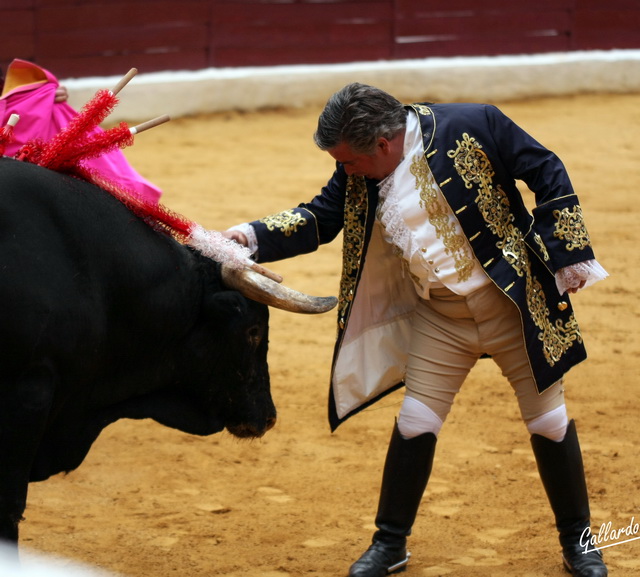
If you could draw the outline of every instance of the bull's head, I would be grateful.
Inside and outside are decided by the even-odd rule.
[[[268,336],[268,309],[266,305],[292,312],[311,314],[326,312],[337,306],[336,297],[313,297],[284,286],[254,271],[247,269],[240,271],[223,265],[222,272],[223,284],[236,291],[236,300],[229,292],[226,298],[231,300],[223,308],[228,312],[237,308],[233,322],[224,330],[227,336],[225,365],[230,371],[228,379],[234,384],[226,389],[225,426],[236,437],[259,437],[275,425],[276,411],[271,398],[267,360]],[[247,298],[243,299],[237,293]]]

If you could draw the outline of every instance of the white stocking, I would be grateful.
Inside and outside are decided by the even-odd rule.
[[[532,420],[527,423],[527,428],[530,434],[536,434],[547,438],[554,441],[559,442],[564,439],[568,423],[566,405],[564,404]]]
[[[403,438],[408,439],[413,438],[425,433],[432,433],[437,436],[443,424],[443,422],[438,415],[423,403],[412,397],[405,396],[398,418],[398,429]]]

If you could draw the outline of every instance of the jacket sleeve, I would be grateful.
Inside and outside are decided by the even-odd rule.
[[[341,165],[337,165],[336,170],[327,184],[310,202],[301,204],[294,208],[270,215],[250,223],[255,230],[258,247],[255,257],[258,262],[272,262],[315,251],[320,245],[332,241],[342,229],[344,222],[344,210],[346,183],[347,177]]]
[[[540,237],[548,253],[551,267],[553,271],[572,264],[592,259],[594,255],[579,201],[564,165],[557,155],[540,144],[495,107],[489,105],[486,109],[488,120],[497,151],[512,178],[524,181],[530,190],[534,193],[536,206],[532,211],[534,219],[533,228]]]

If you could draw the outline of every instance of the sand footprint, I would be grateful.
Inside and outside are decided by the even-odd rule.
[[[450,491],[450,482],[438,479],[432,479],[429,483],[424,498],[428,499],[429,495],[441,495]]]
[[[219,503],[207,502],[203,502],[196,505],[196,508],[203,511],[214,514],[225,514],[231,511],[230,507],[224,505]]]
[[[487,548],[474,548],[468,550],[465,556],[451,560],[451,564],[457,564],[470,567],[475,566],[480,566],[491,567],[503,565],[505,561],[498,557],[497,551]]]
[[[623,568],[639,570],[640,568],[640,559],[616,559],[615,564]]]
[[[494,545],[499,544],[503,542],[516,532],[516,529],[511,529],[495,527],[495,528],[486,529],[481,532],[477,537],[481,540]]]
[[[447,518],[451,517],[457,514],[465,502],[461,500],[450,499],[448,500],[438,500],[435,504],[426,504],[427,511]]]
[[[244,570],[240,573],[233,571],[229,573],[215,573],[220,577],[292,577],[290,573],[286,571],[276,570],[269,571],[259,570]]]
[[[315,548],[328,547],[332,546],[336,544],[336,542],[332,540],[320,537],[321,538],[315,538],[307,540],[302,543],[302,546]]]
[[[293,499],[281,490],[276,488],[270,487],[259,487],[258,492],[262,494],[267,500],[278,503],[285,503],[289,502]]]
[[[440,577],[452,573],[453,569],[440,566],[431,566],[423,569],[421,575],[424,577]]]
[[[162,536],[152,540],[149,544],[157,547],[166,548],[170,548],[178,542],[178,538],[166,536]]]
[[[498,552],[489,548],[473,548],[468,550],[466,555],[449,560],[451,565],[460,565],[464,567],[495,567],[505,564],[505,561],[498,557]],[[455,568],[442,566],[431,566],[423,569],[421,575],[424,577],[440,577],[454,572],[458,575],[458,572]]]
[[[366,515],[368,516],[363,516],[360,518],[363,523],[362,526],[363,529],[371,531],[375,531],[377,530],[377,526],[375,524],[375,516]]]

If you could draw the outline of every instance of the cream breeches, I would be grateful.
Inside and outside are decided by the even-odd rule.
[[[468,296],[459,296],[445,288],[431,290],[429,300],[419,300],[413,320],[411,341],[406,376],[406,402],[400,414],[399,426],[402,433],[403,411],[407,427],[415,428],[421,418],[432,421],[428,428],[432,430],[440,420],[440,426],[446,419],[456,396],[471,369],[483,354],[489,354],[513,388],[523,420],[528,424],[542,424],[546,427],[558,427],[559,420],[566,421],[563,384],[561,380],[542,393],[538,394],[526,353],[518,309],[500,290],[491,283]],[[426,406],[427,411],[422,411],[410,398]]]

